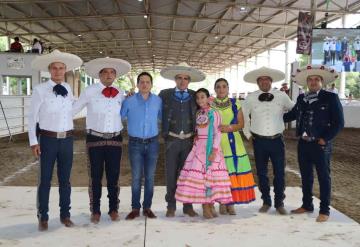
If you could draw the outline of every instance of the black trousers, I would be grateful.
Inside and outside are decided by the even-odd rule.
[[[118,211],[119,203],[119,195],[120,189],[118,184],[120,172],[120,164],[122,152],[122,137],[121,135],[114,137],[111,139],[106,139],[94,136],[88,134],[86,140],[88,156],[89,187],[90,208],[91,214],[101,214],[100,203],[102,192],[102,181],[104,169],[106,175],[109,204],[109,213]]]
[[[176,203],[175,194],[177,186],[177,180],[180,174],[180,172],[184,165],[186,159],[192,148],[193,144],[193,138],[184,139],[180,139],[171,137],[168,137],[166,141],[166,155],[165,159],[166,177],[166,182],[167,192],[165,198],[168,205],[167,206],[168,209],[176,209]],[[183,204],[184,210],[188,208],[192,208],[192,204]]]
[[[333,143],[329,142],[324,146],[319,145],[317,142],[307,142],[303,140],[299,140],[298,145],[298,159],[302,182],[303,202],[302,207],[308,210],[313,211],[314,208],[313,203],[313,196],[312,192],[314,179],[313,170],[314,165],[317,172],[320,189],[320,213],[328,215],[330,214],[330,208],[329,208],[331,196],[331,186],[330,167],[330,163],[332,148],[332,144]]]
[[[272,205],[270,194],[270,187],[268,175],[268,165],[269,159],[271,160],[273,169],[274,177],[273,181],[275,197],[274,200],[275,208],[284,206],[283,201],[285,197],[285,151],[284,146],[283,137],[272,139],[260,138],[256,137],[253,141],[254,153],[257,173],[259,186],[259,191],[260,189],[262,195],[263,203],[270,206]]]

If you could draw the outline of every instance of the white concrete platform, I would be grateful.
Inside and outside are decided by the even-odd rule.
[[[57,188],[52,188],[51,195],[49,228],[48,232],[38,232],[35,206],[36,188],[32,187],[8,187],[2,186],[0,190],[0,246],[94,246],[144,246],[145,226],[146,228],[146,236],[145,245],[156,247],[164,246],[171,247],[218,246],[222,247],[233,246],[251,246],[255,247],[268,246],[285,247],[302,246],[312,246],[316,247],[329,246],[360,246],[360,225],[343,214],[333,209],[329,221],[325,223],[316,223],[317,210],[314,214],[279,216],[273,208],[269,214],[261,214],[256,211],[262,203],[257,190],[257,200],[251,204],[236,207],[237,216],[222,216],[209,220],[205,220],[201,217],[192,218],[183,216],[180,205],[175,217],[170,219],[164,216],[166,205],[164,201],[165,187],[156,187],[154,198],[153,209],[158,218],[145,221],[144,217],[142,216],[133,221],[123,220],[130,209],[131,194],[129,187],[121,188],[120,199],[120,213],[122,217],[121,221],[114,223],[110,221],[107,215],[107,203],[106,190],[103,194],[102,219],[98,225],[94,225],[89,222],[88,197],[87,188],[73,188],[72,197],[72,218],[77,226],[69,229],[62,226],[59,221],[58,196]],[[286,192],[287,196],[285,203],[288,210],[293,209],[300,205],[301,197],[301,188],[287,188]],[[200,213],[200,206],[196,205],[196,209]],[[318,205],[317,198],[314,205]]]

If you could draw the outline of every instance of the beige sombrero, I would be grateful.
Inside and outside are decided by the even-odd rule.
[[[334,69],[327,67],[323,65],[307,65],[307,66],[301,69],[297,69],[297,73],[294,75],[292,75],[294,81],[298,84],[303,86],[307,84],[307,79],[309,76],[316,75],[321,76],[323,79],[323,83],[324,85],[329,83],[333,81],[338,78],[338,74]]]
[[[107,68],[111,68],[115,69],[116,73],[116,77],[119,77],[127,73],[131,70],[131,64],[128,62],[124,60],[115,58],[106,57],[104,58],[100,58],[94,59],[86,63],[85,64],[85,71],[90,77],[94,78],[99,79],[99,73],[102,69]]]
[[[66,66],[66,71],[69,71],[78,68],[82,65],[83,62],[81,58],[73,54],[62,52],[56,49],[52,52],[44,55],[38,56],[32,61],[31,66],[34,70],[48,71],[48,67],[51,63],[58,62],[64,63]]]
[[[171,66],[165,68],[160,71],[161,76],[165,78],[170,80],[174,80],[176,75],[181,74],[189,75],[191,79],[191,82],[199,82],[205,80],[206,76],[203,72],[194,68],[189,66],[187,63],[184,62],[177,65]]]
[[[262,76],[267,76],[273,79],[271,80],[274,82],[275,82],[283,80],[285,78],[285,74],[279,70],[273,69],[266,67],[261,67],[261,68],[251,71],[245,74],[243,80],[250,83],[257,83],[257,79]]]

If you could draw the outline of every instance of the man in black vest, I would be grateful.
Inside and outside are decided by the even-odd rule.
[[[337,94],[323,90],[322,85],[334,81],[338,76],[334,69],[329,69],[324,66],[316,66],[308,65],[305,69],[299,70],[294,79],[298,84],[307,85],[309,92],[299,95],[297,102],[293,109],[284,115],[285,122],[296,120],[296,134],[299,138],[298,149],[298,159],[302,182],[303,201],[302,206],[292,211],[295,215],[309,212],[313,212],[314,208],[312,200],[312,192],[314,176],[313,175],[313,165],[315,165],[318,177],[320,188],[320,211],[316,221],[323,222],[328,220],[330,212],[331,183],[330,170],[330,163],[332,147],[332,141],[339,132],[344,126],[344,119],[342,106]]]
[[[174,217],[176,209],[175,191],[178,177],[186,159],[192,147],[195,127],[195,117],[197,109],[193,90],[188,89],[189,83],[201,81],[205,79],[205,74],[191,67],[185,63],[177,65],[164,68],[160,73],[165,79],[175,80],[176,86],[177,87],[163,90],[159,94],[163,102],[162,121],[162,134],[165,140],[166,150],[165,164],[166,172],[166,181],[167,191],[166,195],[167,209],[166,217]],[[192,204],[183,204],[183,213],[193,217],[198,215],[193,209]]]

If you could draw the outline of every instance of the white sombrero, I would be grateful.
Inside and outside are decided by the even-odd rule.
[[[94,59],[86,63],[85,64],[85,71],[90,77],[94,78],[99,79],[99,73],[102,69],[107,68],[111,68],[115,70],[116,72],[116,77],[119,77],[129,72],[131,68],[131,67],[130,63],[124,60],[115,58],[106,57],[104,58],[100,58]]]
[[[245,74],[243,80],[250,83],[257,83],[257,79],[260,77],[265,76],[272,78],[272,81],[275,82],[283,80],[285,78],[285,74],[282,72],[278,70],[269,68],[267,67],[261,67],[261,68],[251,71]]]
[[[307,66],[301,69],[297,69],[297,73],[294,75],[292,75],[294,81],[298,84],[303,86],[307,84],[307,78],[310,76],[317,75],[322,77],[323,79],[323,83],[324,85],[329,83],[333,81],[338,78],[338,74],[334,69],[327,67],[323,65],[307,65]]]
[[[160,71],[161,76],[167,79],[174,80],[176,75],[181,74],[189,75],[191,79],[191,82],[199,82],[205,80],[206,76],[203,72],[194,68],[189,66],[187,63],[184,62],[177,65],[171,66],[165,68]]]
[[[52,52],[44,55],[38,56],[32,61],[31,66],[34,70],[48,71],[48,66],[52,63],[56,62],[60,62],[66,65],[66,71],[69,71],[77,68],[81,66],[83,62],[81,58],[73,54],[62,52],[56,49]]]

